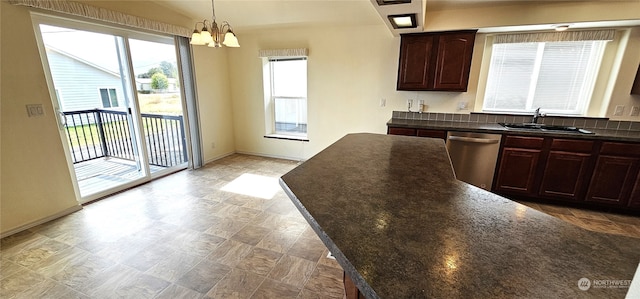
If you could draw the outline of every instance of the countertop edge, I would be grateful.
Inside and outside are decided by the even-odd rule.
[[[369,299],[375,299],[380,298],[376,293],[355,268],[341,251],[324,231],[286,184],[282,178],[279,178],[279,184],[290,199],[299,211],[331,253],[334,256],[345,272],[363,294]]]

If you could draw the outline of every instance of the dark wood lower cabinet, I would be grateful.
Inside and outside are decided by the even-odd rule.
[[[584,184],[589,181],[587,176],[592,154],[580,153],[575,153],[551,151],[548,156],[546,163],[540,188],[539,195],[545,197],[555,199],[564,199],[572,201],[577,201],[581,200],[584,194]]]
[[[412,128],[396,127],[388,127],[387,135],[396,135],[413,136],[424,137],[446,139],[447,131],[443,130],[421,129]]]
[[[600,156],[597,161],[587,194],[586,201],[602,203],[620,206],[626,206],[638,176],[639,158],[631,157],[607,156]]]
[[[437,130],[417,129],[417,135],[418,137],[422,137],[437,138],[446,140],[447,136],[447,131],[439,130],[438,130]]]
[[[412,128],[391,127],[390,127],[388,129],[388,134],[391,135],[399,135],[412,136],[416,136],[416,129]]]
[[[348,275],[346,275],[346,272],[343,272],[343,280],[345,292],[345,298],[348,299],[366,299],[366,298],[360,291]]]
[[[615,210],[624,210],[636,213],[640,212],[640,143],[635,142],[609,141],[504,134],[502,138],[501,148],[494,178],[492,191],[512,199],[539,200],[546,202],[565,202],[578,205]],[[447,130],[398,127],[388,127],[388,134],[403,135],[447,139]]]
[[[640,174],[638,174],[636,181],[636,182],[629,200],[628,207],[633,208],[640,209]]]
[[[504,192],[512,194],[529,195],[534,195],[534,184],[536,173],[536,168],[542,151],[533,149],[505,148],[502,152],[502,156],[500,160],[500,165],[495,186],[495,190],[499,192]]]

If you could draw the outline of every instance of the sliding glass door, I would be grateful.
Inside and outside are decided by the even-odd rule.
[[[182,111],[183,103],[176,57],[176,49],[173,38],[145,34],[66,20],[43,17],[35,17],[36,30],[40,32],[40,48],[59,121],[60,134],[75,177],[76,189],[82,202],[90,201],[149,180],[156,176],[187,167],[188,163],[186,125]]]

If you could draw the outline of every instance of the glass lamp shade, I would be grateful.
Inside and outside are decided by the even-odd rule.
[[[191,38],[190,44],[193,45],[205,45],[205,44],[202,40],[201,35],[199,31],[195,30],[192,35]]]
[[[204,44],[208,44],[214,41],[211,35],[208,31],[204,30],[200,33],[203,46]]]
[[[228,47],[240,47],[239,43],[237,38],[233,32],[230,31],[226,33],[223,40],[223,44]]]

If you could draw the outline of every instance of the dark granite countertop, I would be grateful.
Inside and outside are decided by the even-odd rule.
[[[393,118],[387,122],[387,126],[412,128],[435,129],[440,129],[450,131],[457,131],[500,134],[511,134],[537,136],[559,137],[564,138],[582,139],[603,140],[640,142],[640,131],[616,130],[589,128],[588,130],[595,134],[587,134],[568,132],[545,132],[517,129],[507,129],[496,123],[461,122],[449,121],[424,120],[408,119],[399,119]]]
[[[349,134],[283,176],[280,183],[294,203],[360,290],[369,298],[614,298],[624,298],[627,288],[593,288],[583,291],[578,288],[578,282],[582,277],[594,280],[631,280],[640,260],[640,239],[588,231],[548,215],[455,179],[443,140],[438,139],[374,134]]]

